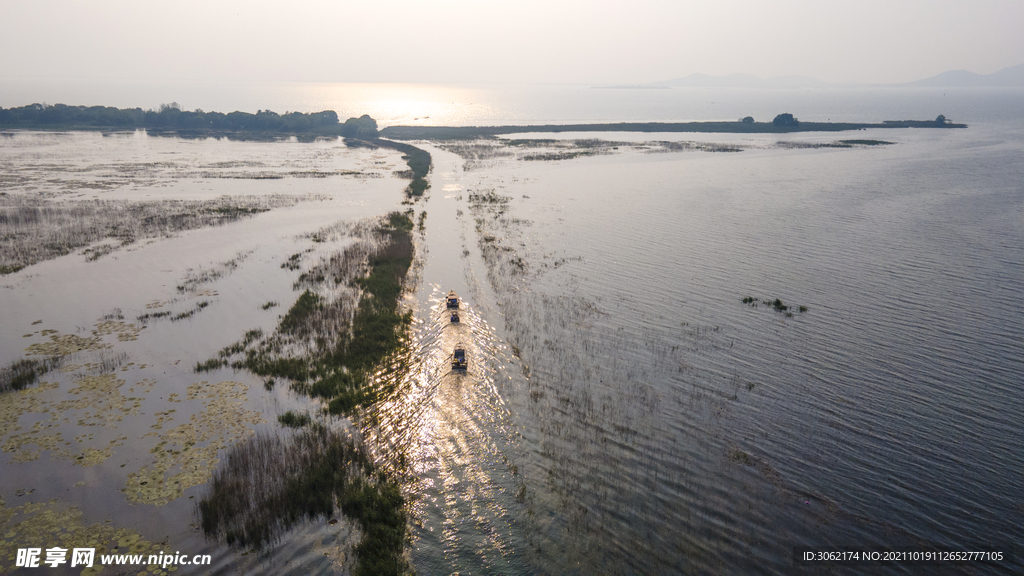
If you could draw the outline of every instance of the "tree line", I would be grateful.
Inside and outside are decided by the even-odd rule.
[[[177,103],[163,104],[157,109],[128,108],[124,109],[102,106],[71,106],[63,104],[50,105],[37,103],[8,109],[0,107],[0,128],[50,128],[141,129],[188,131],[250,131],[284,133],[312,133],[374,140],[377,136],[377,122],[367,115],[340,122],[336,112],[329,110],[313,113],[289,112],[281,114],[268,110],[259,110],[256,114],[238,111],[227,113],[182,110]]]

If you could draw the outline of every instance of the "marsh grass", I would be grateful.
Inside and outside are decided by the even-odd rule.
[[[785,313],[788,318],[794,316],[791,310],[795,307],[792,305],[786,305],[781,299],[777,298],[773,300],[765,299],[760,299],[750,296],[742,298],[741,302],[755,308],[762,304],[772,307],[777,312]],[[801,305],[795,308],[801,313],[809,311],[808,310],[807,306]]]
[[[529,161],[550,161],[567,160],[584,156],[590,156],[596,154],[592,151],[586,150],[584,151],[550,152],[545,153],[527,154],[520,157],[520,160]]]
[[[451,141],[436,143],[439,147],[459,155],[464,159],[463,170],[467,171],[488,166],[503,158],[517,158],[524,161],[547,161],[566,160],[584,156],[613,153],[620,147],[629,147],[631,143],[591,139],[512,139],[490,138],[467,142]]]
[[[289,311],[285,315],[280,324],[279,328],[282,332],[293,333],[298,331],[307,325],[311,315],[323,308],[322,298],[316,294],[307,289],[299,298]]]
[[[143,239],[174,236],[177,232],[225,224],[276,208],[293,205],[306,198],[299,196],[226,196],[206,201],[169,200],[150,202],[131,202],[118,200],[66,201],[47,200],[39,196],[9,195],[0,195],[0,274],[9,274],[36,263],[68,254],[83,248],[87,261],[93,261]]]
[[[150,321],[168,317],[174,313],[170,311],[162,311],[160,312],[156,312],[143,314],[138,316],[137,320],[140,324],[144,324]]]
[[[368,141],[362,141],[346,139],[346,144],[350,146],[355,145],[390,148],[403,153],[402,159],[406,161],[409,171],[397,171],[395,176],[412,179],[405,191],[407,198],[411,200],[421,197],[430,186],[426,179],[432,165],[431,155],[426,151],[406,143],[379,139],[375,139]]]
[[[170,320],[173,322],[189,319],[202,310],[209,306],[212,302],[204,300],[197,303],[193,308],[172,316],[170,316]]]
[[[320,261],[300,276],[294,287],[304,291],[281,320],[275,333],[267,337],[249,332],[243,340],[220,351],[218,359],[196,364],[196,371],[219,368],[226,362],[235,369],[246,369],[260,376],[288,378],[296,391],[327,400],[330,413],[349,414],[357,407],[375,402],[380,392],[369,385],[367,372],[403,347],[412,319],[411,312],[400,313],[399,306],[406,275],[412,263],[414,248],[412,237],[414,213],[396,213],[388,215],[373,228],[362,229],[364,239]]]
[[[301,253],[295,253],[288,258],[285,262],[281,264],[281,268],[291,270],[293,271],[301,268]]]
[[[744,150],[744,147],[738,145],[704,142],[680,141],[657,141],[647,143],[650,147],[645,153],[659,153],[689,151],[716,152],[740,152]]]
[[[508,204],[512,197],[497,194],[493,189],[489,189],[483,192],[471,192],[468,197],[471,207],[479,207],[485,204]]]
[[[222,277],[229,275],[235,271],[243,261],[249,257],[255,250],[239,251],[232,259],[231,259],[210,268],[188,269],[182,283],[176,287],[178,292],[184,294],[190,292],[195,292],[199,286],[212,282]]]
[[[301,413],[301,414],[290,411],[286,411],[286,412],[278,416],[278,421],[284,426],[292,428],[301,428],[310,425],[312,421],[310,415],[307,413]]]
[[[358,523],[364,534],[354,551],[357,561],[353,573],[357,575],[374,575],[408,574],[410,569],[403,555],[406,542],[406,523],[405,500],[398,485],[376,471],[366,451],[354,440],[319,425],[312,425],[289,437],[259,433],[229,450],[222,464],[214,474],[207,493],[196,506],[201,526],[207,536],[241,547],[259,549],[276,542],[287,529],[303,519],[329,518],[336,508]]]
[[[412,263],[414,249],[412,237],[413,222],[409,214],[392,213],[379,229],[385,240],[368,259],[368,274],[354,281],[364,292],[353,317],[350,336],[341,338],[328,361],[332,373],[323,380],[333,381],[342,379],[336,367],[343,367],[347,370],[341,374],[360,375],[400,349],[412,320],[412,312],[400,313],[399,305],[406,275]],[[349,391],[336,397],[337,401],[332,400],[330,407],[332,413],[346,413],[357,399],[359,404],[372,399],[367,393],[365,382],[361,382],[356,391],[353,386],[348,386]]]
[[[266,377],[268,387],[279,377],[290,379],[294,390],[326,401],[330,413],[348,414],[379,399],[383,387],[373,383],[369,373],[405,345],[412,314],[399,311],[404,282],[413,258],[413,213],[391,213],[372,227],[356,227],[362,239],[317,263],[300,276],[295,287],[304,291],[282,317],[273,335],[250,329],[242,340],[221,350],[217,358],[196,365],[196,372],[229,365]],[[329,517],[337,509],[358,523],[363,537],[354,549],[356,563],[353,574],[409,574],[410,569],[404,557],[407,535],[405,500],[397,481],[377,469],[360,442],[326,429],[308,413],[287,412],[278,416],[281,425],[300,430],[287,438],[261,433],[231,449],[215,475],[197,509],[205,535],[239,546],[260,549],[279,540],[283,532],[301,520]]]
[[[489,139],[471,142],[449,141],[436,143],[437,146],[449,152],[457,154],[463,159],[463,170],[468,171],[489,166],[496,160],[515,156],[516,152],[510,149],[505,140]]]
[[[198,362],[194,368],[194,372],[199,373],[217,370],[228,365],[228,361],[217,358],[215,359],[209,359],[204,362]]]
[[[44,374],[59,367],[64,363],[65,357],[60,355],[41,359],[24,358],[16,360],[9,365],[0,369],[0,393],[12,391],[21,390],[34,383]]]

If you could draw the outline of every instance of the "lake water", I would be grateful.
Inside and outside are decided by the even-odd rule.
[[[378,426],[364,433],[411,456],[413,511],[412,563],[420,574],[681,574],[818,573],[792,564],[792,545],[1020,546],[1024,457],[1024,344],[1024,91],[863,89],[803,91],[593,90],[587,87],[486,87],[290,85],[249,90],[192,86],[176,97],[143,85],[121,89],[123,103],[98,86],[46,100],[151,107],[153,98],[177,99],[187,109],[338,110],[342,116],[369,112],[384,125],[731,119],[750,114],[761,120],[785,110],[804,120],[872,121],[945,116],[971,125],[967,130],[879,130],[823,135],[600,135],[623,144],[595,155],[530,162],[514,147],[475,162],[426,142],[434,158],[430,192],[414,209],[427,212],[413,294],[415,370],[403,381],[403,397],[376,410]],[[187,323],[153,324],[123,347],[158,390],[181,393],[198,380],[241,382],[249,388],[245,408],[273,422],[275,413],[305,401],[232,370],[198,378],[186,368],[236,340],[246,328],[273,326],[278,311],[257,311],[266,300],[290,301],[293,274],[278,266],[288,255],[314,245],[300,235],[340,220],[352,221],[400,207],[402,182],[389,176],[400,165],[396,154],[345,149],[331,143],[237,143],[75,135],[35,143],[25,136],[3,140],[4,172],[27,173],[37,190],[60,188],[51,174],[69,163],[180,162],[108,193],[123,199],[158,193],[189,198],[233,194],[327,194],[238,223],[184,234],[89,263],[74,254],[4,277],[4,363],[44,336],[21,337],[46,326],[70,334],[118,306],[130,320],[152,303],[208,298],[215,303]],[[79,467],[1,454],[6,506],[23,504],[16,491],[29,488],[82,507],[88,524],[105,518],[101,502],[147,538],[212,551],[224,572],[244,561],[195,535],[188,527],[192,489],[164,508],[121,502],[125,475],[148,461],[148,421],[134,425],[96,478]],[[338,535],[313,524],[290,534],[278,548],[279,559],[255,566],[262,573],[338,571]],[[189,176],[215,155],[218,162],[258,162],[262,170],[287,170],[293,165],[378,172],[377,176],[241,181]],[[190,267],[210,267],[252,250],[231,273],[204,286],[216,295],[178,294],[174,286]],[[662,151],[655,139],[739,145],[742,152]],[[452,327],[442,315],[441,296],[451,288],[465,297],[463,324]],[[444,362],[457,341],[466,345],[471,366],[465,375],[447,373]],[[4,88],[0,104],[22,106],[39,82]],[[889,146],[812,147],[845,138],[886,140]],[[151,415],[167,411],[166,399],[151,398],[141,411]],[[765,303],[779,298],[791,314]],[[536,138],[595,137],[560,133]],[[151,519],[155,508],[171,527]],[[78,436],[70,422],[62,437]]]

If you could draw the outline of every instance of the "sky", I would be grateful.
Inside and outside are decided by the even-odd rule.
[[[288,2],[220,0],[132,1],[0,0],[0,20],[6,24],[0,39],[0,77],[16,77],[282,81],[293,82],[532,83],[628,84],[654,82],[699,73],[718,75],[741,73],[762,76],[799,75],[831,82],[896,83],[916,80],[949,70],[963,69],[984,74],[1024,62],[1024,0],[772,0],[349,0],[295,0]]]

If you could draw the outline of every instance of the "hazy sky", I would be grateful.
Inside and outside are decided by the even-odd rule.
[[[29,76],[149,79],[207,79],[358,82],[646,83],[700,72],[710,74],[803,75],[828,81],[903,82],[958,68],[986,74],[1024,61],[1024,0],[819,0],[699,0],[303,0],[281,2],[221,0],[154,2],[145,0],[103,1],[0,0],[0,76]]]

